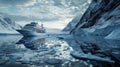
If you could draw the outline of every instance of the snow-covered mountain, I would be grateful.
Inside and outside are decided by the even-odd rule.
[[[17,24],[8,17],[6,15],[0,14],[0,34],[12,34],[19,33],[15,30],[18,29],[22,28],[21,27],[21,26]]]
[[[113,39],[120,39],[120,35],[119,32],[116,31],[120,30],[120,22],[119,24],[120,20],[120,0],[92,0],[92,1],[88,8],[81,18],[79,20],[81,21],[75,22],[73,23],[76,24],[72,30],[69,30],[76,35],[79,35],[77,34],[81,35],[81,29],[87,32],[84,33],[88,33],[93,36],[102,36],[106,38]]]

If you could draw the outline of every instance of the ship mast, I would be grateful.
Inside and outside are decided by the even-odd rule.
[[[41,24],[42,29],[43,28],[43,24]]]

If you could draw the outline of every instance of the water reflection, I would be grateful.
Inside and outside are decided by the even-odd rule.
[[[81,52],[85,52],[85,50],[83,50],[87,48],[85,48],[81,49],[80,46],[86,47],[91,45],[94,44],[98,45],[101,49],[100,48],[99,53],[101,53],[101,51],[103,51],[106,53],[110,53],[111,54],[115,57],[117,56],[118,59],[116,60],[119,60],[120,52],[120,45],[119,47],[120,41],[107,40],[98,38],[98,37],[91,39],[87,40],[87,38],[80,38],[82,39],[76,42],[75,40],[77,39],[72,39],[68,38],[68,39],[63,38],[49,37],[23,37],[23,38],[20,36],[0,36],[0,67],[2,63],[2,65],[11,64],[15,64],[20,63],[18,64],[30,65],[27,67],[34,67],[39,66],[44,67],[48,66],[46,67],[90,67],[91,65],[91,64],[88,60],[87,62],[83,60],[79,60],[74,58],[70,56],[70,52],[74,50],[77,51]],[[101,55],[102,54],[95,54],[99,52],[94,52],[90,54],[93,54],[98,56]],[[106,50],[111,49],[111,48],[113,49],[109,51],[105,51]],[[90,50],[86,50],[89,52],[92,51]],[[3,65],[2,67],[4,67]],[[93,51],[93,48],[92,50]]]
[[[46,47],[45,42],[45,38],[33,37],[24,37],[20,39],[17,43],[18,44],[24,44],[25,47],[32,50],[36,50],[41,49]]]
[[[70,56],[70,51],[71,53],[72,49],[66,41],[64,41],[64,39],[53,37],[47,37],[43,38],[39,37],[23,37],[23,38],[20,36],[0,36],[1,40],[0,41],[0,66],[4,67],[4,65],[11,64],[18,64],[27,65],[29,67],[38,67],[36,66],[41,67],[74,67],[78,66],[80,67],[82,65],[85,66],[84,61],[81,61],[77,60]],[[77,65],[80,63],[81,65]],[[76,66],[73,66],[74,65]]]

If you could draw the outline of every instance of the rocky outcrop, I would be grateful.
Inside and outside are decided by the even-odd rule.
[[[110,37],[113,31],[117,29],[117,30],[119,29],[120,31],[120,26],[119,28],[120,22],[120,0],[93,0],[88,8],[78,23],[74,27],[71,31],[71,34],[78,35],[78,33],[82,30],[80,29],[87,31],[85,32],[89,32],[90,35],[98,36],[102,36],[108,38],[108,37],[105,36],[109,35],[109,40],[110,39],[112,39],[113,37],[112,38]],[[115,37],[119,38],[116,36],[119,36],[117,33],[120,33],[118,32],[115,33],[117,34],[114,38],[115,39],[117,38]],[[80,33],[79,35],[81,35]]]
[[[99,26],[105,25],[103,24],[107,24],[105,22],[111,21],[108,23],[112,22],[115,23],[115,20],[114,22],[112,21],[117,19],[118,21],[119,15],[119,10],[120,6],[118,5],[120,5],[120,1],[118,0],[93,0],[89,7],[79,22],[79,24],[81,24],[85,22],[88,22],[86,23],[82,26],[80,27],[83,28],[87,28],[95,25],[99,23],[100,24],[102,24]]]

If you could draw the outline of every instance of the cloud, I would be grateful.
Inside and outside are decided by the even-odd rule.
[[[24,5],[30,5],[35,3],[37,1],[35,0],[0,0],[0,6],[11,6]]]
[[[57,28],[64,27],[65,24],[66,26],[70,19],[72,19],[77,13],[78,15],[78,13],[82,15],[88,6],[91,0],[0,0],[0,10],[1,10],[0,12],[7,13],[11,19],[12,18],[15,21],[21,23],[23,20],[24,22],[22,24],[33,21],[33,20],[42,22],[46,23],[46,24],[49,28],[51,25],[51,27],[53,26]],[[55,26],[53,25],[57,25],[56,24],[60,26]],[[47,23],[51,23],[50,25]]]
[[[60,16],[55,15],[57,16],[50,15],[52,16],[48,15],[43,14],[45,15],[36,16],[35,14],[35,16],[31,15],[33,16],[28,15],[30,16],[25,15],[27,16],[23,15],[16,15],[8,14],[0,12],[0,15],[7,16],[5,17],[10,17],[12,20],[20,22],[18,21],[31,21],[35,20],[35,21],[48,22],[57,21],[62,20],[58,17]],[[41,17],[40,18],[40,16],[41,16]]]

